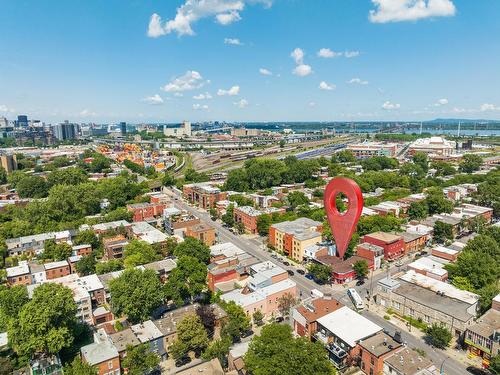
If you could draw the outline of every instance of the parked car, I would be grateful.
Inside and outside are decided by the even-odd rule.
[[[185,365],[191,362],[191,358],[189,356],[185,356],[175,361],[175,365],[176,367],[180,367]]]
[[[241,334],[241,338],[245,338],[250,336],[254,334],[254,331],[250,329],[249,329],[245,331]]]
[[[305,275],[305,271],[301,269],[297,269],[297,273],[299,273],[301,275]]]
[[[286,261],[283,261],[283,264],[286,266],[290,266],[290,263]]]
[[[310,280],[314,280],[314,276],[311,274],[306,274],[305,277]]]
[[[287,272],[290,276],[294,276],[294,272],[291,270],[287,270]]]
[[[281,317],[276,317],[275,322],[280,323],[284,321],[284,318],[280,316]]]
[[[271,254],[271,258],[278,259],[278,256],[275,254]]]
[[[356,286],[360,286],[364,284],[365,284],[365,280],[364,279],[360,279],[356,282]]]

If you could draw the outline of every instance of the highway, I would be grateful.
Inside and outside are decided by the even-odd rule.
[[[218,221],[212,221],[209,214],[203,210],[195,208],[184,202],[179,192],[175,190],[167,190],[168,193],[178,199],[174,201],[174,206],[180,209],[185,210],[197,216],[202,220],[214,226],[218,235],[219,243],[230,242],[262,261],[270,261],[277,264],[286,269],[290,269],[294,271],[296,275],[289,277],[296,283],[301,295],[301,299],[309,298],[311,290],[319,288],[318,284],[297,273],[296,268],[292,266],[286,267],[271,256],[261,239],[249,239],[235,234],[231,232]],[[463,375],[467,373],[466,366],[454,359],[449,357],[445,352],[439,349],[434,349],[419,338],[414,336],[407,332],[403,331],[402,334],[403,340],[407,343],[410,348],[416,348],[424,350],[427,354],[428,358],[439,368],[445,360],[444,373],[448,375]],[[379,272],[374,275],[369,275],[365,283],[361,286],[355,287],[361,297],[365,299],[372,285],[372,291],[375,291],[377,282],[381,279],[387,276],[386,273]],[[397,327],[371,311],[364,311],[363,315],[389,332],[393,334]],[[351,302],[346,293],[347,288],[342,289],[338,289],[331,288],[332,297],[340,301],[347,306],[353,307]],[[397,268],[396,265],[391,268]],[[404,263],[401,267],[405,267]]]

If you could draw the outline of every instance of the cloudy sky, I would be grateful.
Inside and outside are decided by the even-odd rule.
[[[47,122],[65,120],[92,122],[113,122],[123,120],[130,122],[200,120],[250,121],[419,120],[440,117],[500,119],[500,21],[500,0],[116,0],[59,1],[41,0],[2,0],[0,9],[0,115],[12,119],[20,112]]]

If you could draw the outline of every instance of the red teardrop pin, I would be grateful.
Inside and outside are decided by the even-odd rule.
[[[335,241],[337,249],[337,253],[339,257],[343,257],[354,232],[355,232],[357,223],[362,212],[363,206],[363,198],[361,190],[355,181],[342,177],[336,177],[330,181],[325,190],[324,195],[324,205],[327,216]],[[348,200],[348,207],[346,212],[341,213],[337,210],[336,203],[336,196],[341,193],[345,194]]]

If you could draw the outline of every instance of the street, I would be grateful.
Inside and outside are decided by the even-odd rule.
[[[270,261],[277,264],[286,269],[292,269],[296,274],[289,277],[296,283],[303,299],[309,298],[311,290],[319,288],[318,284],[297,273],[295,268],[292,266],[287,267],[272,258],[270,253],[262,248],[263,243],[257,239],[247,239],[231,232],[220,223],[216,221],[212,221],[209,214],[203,210],[194,208],[182,200],[180,194],[174,193],[177,198],[174,205],[178,208],[189,212],[197,216],[202,220],[214,226],[218,234],[218,238],[220,243],[230,242],[262,261]],[[462,375],[467,373],[466,366],[453,358],[449,358],[445,352],[434,348],[424,342],[423,340],[403,331],[402,334],[404,342],[411,348],[423,349],[438,369],[445,360],[444,373],[450,375]],[[377,282],[388,275],[385,271],[368,274],[365,284],[355,287],[361,297],[365,300],[369,291],[375,291]],[[383,328],[393,335],[397,327],[383,318],[371,311],[365,311],[361,314]],[[331,288],[332,297],[338,300],[347,306],[354,308],[346,293],[347,287],[336,286],[335,288]],[[402,268],[411,260],[409,259],[399,267],[394,266],[388,271],[397,272]]]

